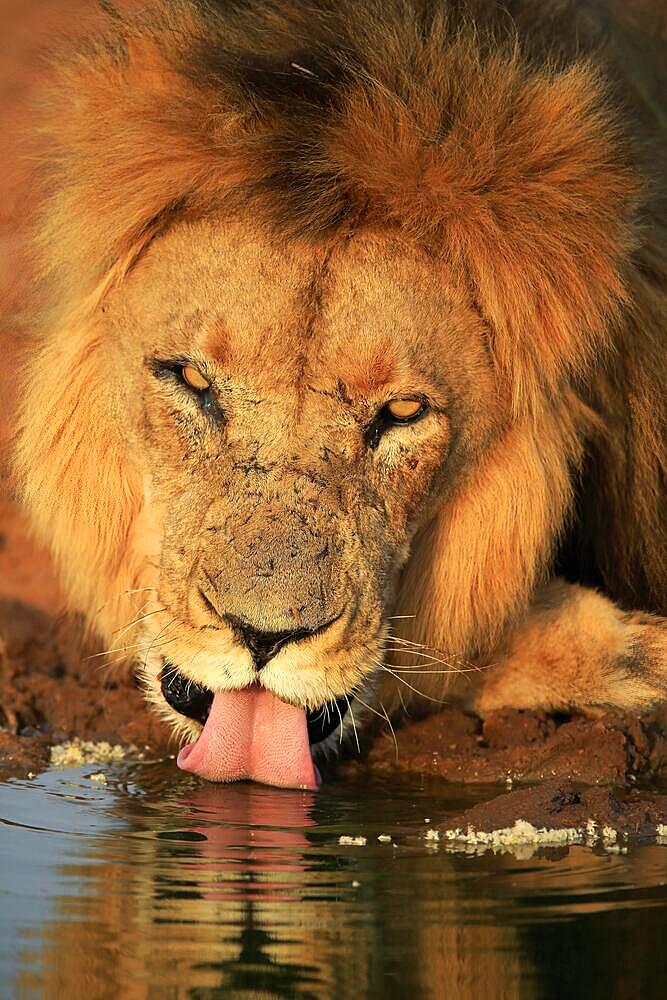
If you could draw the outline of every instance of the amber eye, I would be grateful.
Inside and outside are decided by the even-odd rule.
[[[399,399],[395,399],[386,404],[386,410],[389,416],[394,420],[398,422],[408,422],[416,418],[421,415],[425,408],[425,404],[422,400],[413,398],[403,398]]]
[[[210,383],[194,366],[188,365],[183,365],[181,372],[182,378],[190,387],[198,391],[203,391],[210,388]]]

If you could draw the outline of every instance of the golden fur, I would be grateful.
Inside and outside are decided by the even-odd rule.
[[[665,504],[665,238],[658,192],[640,159],[646,116],[633,79],[624,81],[627,108],[616,97],[605,46],[588,21],[595,4],[496,4],[408,2],[304,5],[286,2],[202,6],[184,1],[151,5],[136,19],[112,16],[107,35],[60,62],[43,101],[42,226],[36,240],[46,302],[26,379],[17,465],[37,533],[53,548],[71,602],[114,650],[139,657],[150,698],[172,719],[156,681],[166,655],[187,677],[213,690],[252,683],[257,673],[226,617],[249,619],[271,633],[300,626],[320,634],[283,650],[262,672],[262,681],[279,695],[313,708],[336,696],[357,697],[359,712],[393,713],[406,699],[424,706],[455,696],[482,712],[505,703],[561,708],[609,704],[642,709],[666,696],[665,623],[649,614],[637,622],[615,606],[663,614],[667,595]],[[389,399],[418,394],[430,406],[423,420],[369,443],[374,416]],[[197,365],[216,388],[206,418],[169,373],[179,358]],[[559,572],[605,593],[555,580]],[[662,147],[653,133],[654,163]]]

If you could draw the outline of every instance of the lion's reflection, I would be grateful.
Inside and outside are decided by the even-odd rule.
[[[109,805],[103,831],[95,837],[70,838],[74,860],[45,870],[44,894],[54,891],[51,916],[36,929],[24,929],[25,948],[16,993],[58,999],[78,996],[111,998],[180,997],[450,997],[457,998],[537,996],[570,982],[582,995],[603,981],[610,996],[620,976],[630,995],[639,995],[641,985],[658,975],[661,923],[655,906],[661,847],[644,848],[619,864],[581,849],[548,858],[465,857],[376,843],[371,832],[384,789],[370,788],[364,804],[362,788],[350,788],[354,809],[342,790],[320,794],[287,792],[255,785],[198,785],[188,779],[175,782],[172,768],[157,770],[153,778],[144,766],[141,786],[128,783]],[[367,847],[341,849],[336,841],[342,822],[370,834]],[[382,814],[399,817],[398,802],[391,802]],[[584,928],[587,945],[578,946]],[[608,941],[619,942],[610,955]]]
[[[94,996],[145,997],[159,989],[161,996],[272,996],[441,995],[474,996],[477,984],[492,981],[510,990],[518,981],[520,961],[515,929],[488,924],[463,926],[448,861],[429,857],[442,899],[425,892],[418,873],[425,860],[420,852],[393,860],[390,848],[341,854],[315,824],[316,796],[240,784],[194,787],[168,801],[169,827],[155,832],[141,829],[147,816],[144,805],[123,798],[122,815],[136,821],[131,834],[103,840],[74,864],[63,865],[63,874],[87,887],[84,895],[56,898],[57,915],[33,938],[25,964],[41,971],[22,975],[20,990],[38,989],[44,997]]]

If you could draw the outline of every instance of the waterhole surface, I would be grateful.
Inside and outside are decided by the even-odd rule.
[[[629,848],[626,855],[582,847],[498,855],[453,853],[423,837],[429,821],[455,814],[490,792],[434,783],[382,781],[325,785],[318,794],[282,791],[253,785],[213,786],[179,773],[172,761],[47,771],[30,780],[10,780],[0,784],[0,994],[9,997],[84,998],[347,997],[647,997],[667,995],[667,848],[653,844]],[[341,845],[340,837],[366,837],[366,845]],[[101,771],[107,781],[90,779]]]

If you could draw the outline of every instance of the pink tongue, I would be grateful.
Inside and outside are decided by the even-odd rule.
[[[197,742],[182,747],[177,759],[178,767],[212,781],[225,782],[247,779],[275,786],[314,789],[318,784],[310,750],[305,711],[280,700],[277,696],[262,687],[255,686],[241,690],[216,693],[206,722]]]

